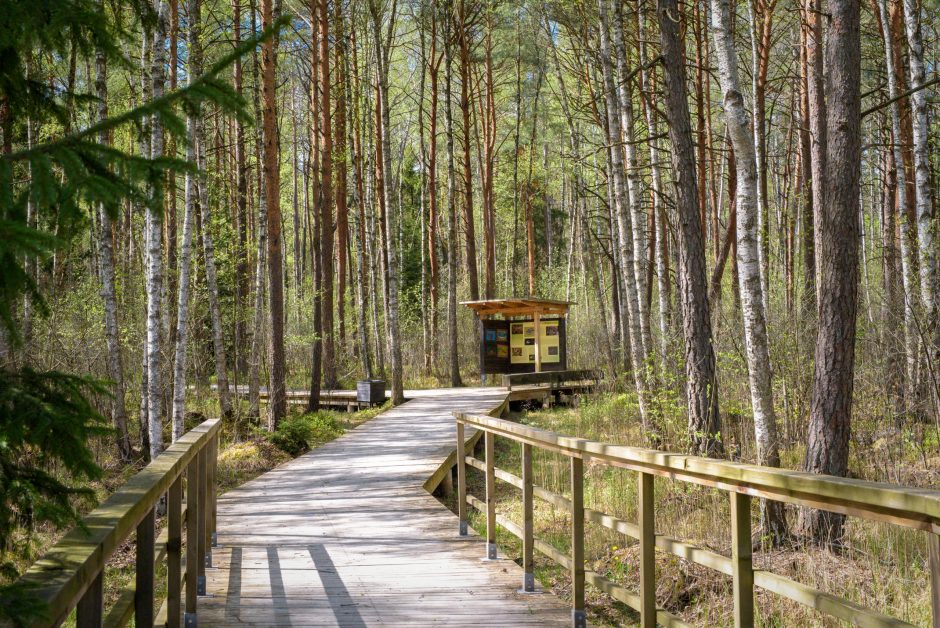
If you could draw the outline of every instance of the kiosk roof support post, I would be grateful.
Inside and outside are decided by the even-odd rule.
[[[541,332],[541,316],[539,312],[534,312],[533,317],[535,332],[535,372],[537,373],[542,371],[540,338]]]

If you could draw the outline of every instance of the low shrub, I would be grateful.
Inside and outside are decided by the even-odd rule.
[[[343,429],[330,414],[323,412],[316,412],[311,414],[296,415],[283,419],[275,431],[267,436],[269,442],[288,454],[295,457],[311,449],[319,446],[334,439],[343,433]]]

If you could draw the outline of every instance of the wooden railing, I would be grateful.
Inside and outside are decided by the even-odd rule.
[[[502,377],[503,386],[511,391],[515,387],[530,385],[547,385],[554,388],[561,388],[567,384],[587,382],[596,385],[603,375],[598,371],[587,369],[580,370],[543,371],[535,373],[527,373],[505,374]]]
[[[216,498],[216,466],[220,420],[207,420],[180,438],[88,515],[81,526],[72,530],[41,559],[34,564],[19,581],[46,606],[46,617],[35,625],[61,625],[75,609],[77,627],[124,626],[133,618],[137,627],[158,624],[175,627],[180,625],[182,606],[185,600],[185,625],[196,626],[197,596],[205,594],[205,567],[211,565],[211,546],[215,544]],[[109,558],[136,529],[136,573],[134,586],[123,590],[105,617],[103,599],[105,568]],[[155,566],[166,560],[166,600],[160,610],[160,618],[154,618]],[[156,510],[165,506],[167,524],[159,538],[155,537]],[[183,521],[186,525],[185,557],[183,553]],[[185,508],[183,504],[184,477],[186,487]]]
[[[926,531],[930,575],[933,627],[940,625],[940,491],[905,488],[887,484],[750,465],[611,444],[567,436],[480,414],[455,413],[457,433],[458,516],[461,534],[467,534],[467,504],[485,513],[487,528],[487,558],[496,559],[496,524],[523,541],[524,591],[534,591],[533,549],[571,571],[573,625],[585,626],[584,589],[587,582],[640,612],[642,626],[685,625],[679,618],[656,606],[655,549],[660,550],[732,577],[735,626],[749,626],[754,624],[754,586],[758,587],[831,616],[861,626],[903,626],[911,625],[764,569],[753,569],[751,551],[751,497],[765,498]],[[654,479],[655,475],[727,491],[730,499],[731,557],[655,532]],[[584,568],[584,521],[595,523],[640,541],[639,594]],[[638,479],[638,521],[634,523],[583,506],[583,467],[585,460],[635,471]],[[572,523],[569,555],[534,537],[533,496],[570,512]],[[532,473],[532,447],[559,453],[570,458],[570,498],[534,485]],[[523,519],[522,526],[496,513],[495,488],[497,478],[522,490]],[[495,467],[495,436],[505,437],[522,445],[522,478]],[[464,454],[466,426],[484,432],[485,460],[480,460]],[[466,464],[481,470],[486,476],[486,501],[467,494]]]

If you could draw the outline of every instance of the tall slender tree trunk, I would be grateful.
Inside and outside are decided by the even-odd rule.
[[[885,243],[886,267],[894,269],[895,233],[893,216],[897,216],[901,226],[901,270],[903,293],[902,313],[905,361],[903,392],[905,398],[910,404],[916,385],[917,357],[917,345],[912,293],[912,284],[917,281],[912,272],[909,247],[910,227],[906,210],[908,203],[904,156],[902,146],[903,139],[901,111],[901,104],[896,100],[898,95],[897,64],[895,57],[896,49],[892,41],[891,19],[886,0],[876,0],[882,24],[882,32],[885,45],[886,71],[888,82],[889,99],[893,101],[891,105],[891,155],[895,173],[895,195],[896,207],[885,206],[886,225],[890,222],[891,226]],[[895,287],[888,277],[894,273],[885,272],[887,294],[892,295]],[[892,311],[888,313],[889,317],[896,317],[896,311],[891,306],[897,306],[897,298],[888,298],[888,305]],[[897,328],[889,318],[889,334]]]
[[[285,385],[286,373],[284,342],[284,292],[281,229],[279,162],[279,142],[277,130],[276,78],[275,38],[271,37],[262,43],[261,52],[262,86],[262,129],[264,149],[263,162],[266,207],[269,327],[269,349],[270,361],[268,399],[268,429],[274,432],[287,410]],[[262,0],[262,28],[269,28],[274,22],[272,0]]]
[[[624,179],[623,149],[621,145],[624,136],[622,127],[621,104],[615,81],[615,67],[613,58],[618,40],[614,41],[615,49],[611,50],[610,38],[611,26],[609,15],[608,0],[598,0],[600,22],[599,26],[601,63],[603,76],[608,132],[609,151],[611,162],[608,174],[608,185],[611,192],[617,217],[617,227],[619,239],[622,297],[626,303],[626,310],[632,368],[644,430],[651,436],[655,429],[649,413],[647,397],[646,366],[642,333],[638,290],[635,269],[633,218],[629,201],[629,191]],[[612,32],[619,32],[615,26]]]
[[[473,181],[471,163],[471,113],[472,105],[470,101],[470,61],[471,50],[469,17],[467,13],[466,0],[457,0],[456,37],[459,49],[460,67],[459,73],[460,81],[460,97],[459,106],[462,116],[463,129],[462,136],[463,180],[464,238],[466,250],[466,268],[471,300],[479,300],[479,283],[478,279],[474,212],[473,201]]]
[[[927,92],[923,89],[919,89],[909,96],[912,114],[914,178],[920,281],[920,292],[924,313],[927,356],[929,384],[936,412],[940,413],[940,383],[935,365],[940,363],[940,285],[937,264],[937,222],[934,212],[934,200],[931,194],[931,179],[929,145],[929,128],[927,106]],[[921,30],[921,13],[919,3],[914,0],[903,0],[904,14],[908,43],[908,58],[910,73],[910,88],[916,89],[925,83],[925,63],[923,38]]]
[[[438,367],[438,346],[440,273],[440,247],[438,231],[440,219],[438,205],[437,153],[439,81],[439,72],[442,56],[438,51],[438,8],[432,5],[431,10],[431,37],[428,64],[428,73],[430,80],[430,95],[428,143],[428,220],[427,239],[429,282],[429,300],[430,320],[429,325],[430,345],[428,358],[432,369]]]
[[[722,449],[720,437],[721,426],[718,405],[718,393],[714,349],[712,341],[710,310],[707,293],[704,245],[698,205],[695,159],[688,103],[683,41],[679,33],[677,0],[658,0],[657,9],[663,58],[666,111],[671,142],[675,196],[678,255],[678,287],[684,333],[690,438],[697,450],[707,455],[718,455]]]
[[[452,51],[450,20],[446,18],[443,36],[444,56],[444,82],[445,130],[447,153],[447,203],[448,207],[447,262],[447,281],[448,285],[447,302],[447,346],[451,386],[456,387],[462,385],[459,367],[457,328],[456,266],[459,258],[457,239],[456,185],[453,114],[452,109]]]
[[[192,111],[187,119],[187,138],[186,161],[197,166],[197,172],[187,172],[184,186],[184,212],[182,241],[180,247],[180,265],[178,281],[177,316],[177,330],[174,357],[173,375],[174,379],[172,423],[173,440],[180,438],[185,433],[185,415],[187,352],[189,324],[190,289],[192,281],[192,245],[196,206],[201,200],[198,194],[198,143],[203,139],[199,129],[201,111]],[[199,16],[201,0],[190,0],[188,10],[190,17],[188,32],[188,81],[190,85],[201,73],[200,21]]]
[[[321,264],[320,275],[323,281],[320,305],[323,333],[322,337],[323,355],[323,381],[325,389],[333,389],[337,386],[334,340],[333,298],[334,284],[334,252],[335,220],[333,215],[332,144],[331,97],[329,39],[329,17],[327,0],[316,0],[318,15],[319,73],[319,135],[320,147],[318,196],[321,236]]]
[[[737,69],[738,61],[733,38],[732,16],[729,0],[711,0],[712,31],[727,128],[737,159],[736,212],[737,232],[737,253],[749,384],[751,395],[758,465],[780,467],[779,446],[771,383],[771,370],[760,269],[758,221],[758,167],[751,133],[752,121],[745,107]],[[764,537],[769,537],[773,544],[780,542],[787,532],[783,502],[762,500],[761,508]]]
[[[250,277],[250,257],[248,249],[248,171],[246,163],[244,124],[237,115],[234,119],[235,132],[236,206],[237,256],[235,286],[235,335],[234,342],[236,383],[239,375],[244,374],[247,368],[246,352],[243,348],[247,342],[248,334],[246,316]],[[233,12],[233,47],[238,48],[241,44],[241,8],[242,0],[232,0]],[[235,59],[233,70],[233,86],[236,93],[241,97],[243,89],[243,77],[242,58]]]
[[[388,301],[386,311],[392,374],[391,398],[393,405],[399,405],[404,402],[402,352],[399,313],[399,278],[398,257],[393,236],[396,232],[394,217],[396,213],[392,200],[397,197],[392,191],[391,174],[392,170],[391,163],[389,80],[389,69],[390,49],[395,33],[395,10],[389,15],[387,32],[383,38],[382,29],[382,11],[376,0],[370,0],[370,5],[376,49],[378,88],[381,126],[377,129],[378,133],[377,141],[381,143],[381,157],[384,174],[380,192],[384,200],[385,209],[383,220],[386,236],[384,244],[387,257],[386,273]]]
[[[349,163],[346,156],[349,147],[343,145],[346,141],[346,102],[347,96],[344,60],[347,54],[342,2],[334,2],[334,64],[336,76],[335,86],[336,94],[335,125],[332,171],[335,178],[336,230],[336,263],[338,284],[336,293],[339,342],[341,349],[346,349],[346,299],[348,266],[347,262],[350,257],[347,176]],[[336,382],[335,357],[332,377],[334,386]]]
[[[115,276],[115,259],[113,243],[114,229],[110,216],[104,205],[100,204],[97,209],[99,221],[98,239],[99,268],[101,287],[100,293],[103,302],[108,371],[112,383],[111,419],[114,427],[118,454],[121,461],[126,462],[131,458],[131,446],[127,426],[125,389]],[[99,49],[95,56],[96,68],[95,85],[97,100],[97,119],[102,121],[108,118],[107,93],[107,63],[104,51]],[[98,135],[98,142],[104,146],[110,145],[110,136],[105,130]]]
[[[825,210],[818,216],[819,294],[819,318],[815,354],[815,366],[806,460],[806,469],[811,472],[845,476],[847,471],[853,388],[859,269],[859,203],[861,168],[860,91],[860,9],[858,0],[830,0],[828,7],[831,14],[826,53],[827,149],[824,183]],[[804,511],[801,528],[816,541],[832,544],[841,542],[844,516],[824,511]]]

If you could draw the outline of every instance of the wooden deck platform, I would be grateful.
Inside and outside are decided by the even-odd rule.
[[[453,410],[488,412],[506,400],[506,390],[490,388],[408,392],[409,401],[320,448],[286,464],[218,498],[218,546],[214,552],[214,566],[206,570],[208,597],[199,599],[199,625],[312,626],[462,626],[571,625],[570,607],[551,594],[518,594],[523,571],[511,560],[484,561],[484,541],[476,535],[458,537],[456,517],[422,487],[455,446]]]

